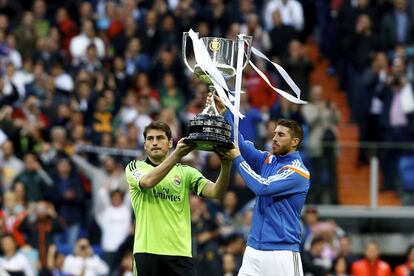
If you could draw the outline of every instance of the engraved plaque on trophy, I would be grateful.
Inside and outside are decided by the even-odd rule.
[[[217,147],[232,148],[233,144],[231,138],[231,126],[217,110],[213,100],[213,104],[209,105],[199,114],[189,122],[189,134],[185,140],[187,143],[194,143],[199,150],[212,151]],[[201,40],[207,51],[212,63],[223,77],[227,81],[231,79],[236,75],[238,43],[240,39],[239,37],[235,40],[217,37],[202,37]],[[209,85],[209,89],[214,95],[215,88],[209,75],[197,63],[193,68],[189,65],[186,54],[188,32],[183,32],[183,38],[182,53],[184,62],[188,69],[196,75],[200,80]],[[242,37],[244,47],[244,59],[242,69],[246,66],[250,58],[250,53],[252,41],[252,36],[246,36]]]

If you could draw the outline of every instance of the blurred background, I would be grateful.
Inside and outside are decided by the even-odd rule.
[[[151,120],[160,119],[170,124],[175,141],[186,135],[188,121],[203,109],[208,89],[183,64],[181,44],[183,32],[192,28],[202,36],[234,38],[241,32],[253,36],[253,45],[273,61],[282,65],[302,90],[302,99],[309,101],[307,105],[292,104],[271,90],[249,65],[243,72],[243,93],[240,110],[247,116],[240,124],[240,132],[260,149],[270,149],[276,118],[298,119],[305,130],[305,140],[300,150],[306,165],[311,171],[311,187],[303,214],[303,247],[302,258],[306,275],[348,275],[366,260],[370,260],[377,272],[370,274],[369,269],[354,275],[392,275],[378,272],[412,275],[414,267],[414,232],[414,173],[413,139],[414,127],[414,97],[412,85],[414,78],[414,2],[407,0],[80,0],[47,1],[43,0],[0,0],[0,248],[0,275],[132,275],[133,218],[123,169],[131,159],[142,158],[143,129]],[[203,200],[192,196],[193,251],[198,275],[237,275],[250,226],[254,196],[237,173],[233,173],[229,191],[222,200]],[[201,170],[207,178],[215,180],[220,170],[220,159],[213,153],[194,151],[182,161]],[[290,90],[273,68],[257,59],[256,63],[278,88]],[[187,50],[188,57],[192,59],[192,50]]]

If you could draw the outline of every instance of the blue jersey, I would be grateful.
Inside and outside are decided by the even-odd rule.
[[[254,146],[252,142],[244,140],[242,135],[239,135],[239,145],[241,156],[237,157],[234,161],[235,166],[247,185],[256,194],[256,202],[253,213],[253,219],[247,245],[258,250],[282,250],[299,251],[301,239],[300,214],[309,188],[309,180],[310,176],[309,172],[304,165],[298,151],[282,156],[277,156],[268,152],[257,150]],[[228,111],[226,115],[229,122],[232,122]]]

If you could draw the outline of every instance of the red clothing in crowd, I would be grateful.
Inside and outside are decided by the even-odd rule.
[[[355,276],[391,276],[391,268],[389,264],[384,261],[380,260],[378,260],[373,263],[370,262],[366,259],[362,259],[360,260],[355,262],[352,266],[352,275]]]
[[[394,276],[408,276],[410,275],[410,271],[414,270],[414,265],[407,261],[406,263],[399,265],[395,268]]]
[[[277,93],[272,89],[268,85],[255,71],[253,72],[246,72],[243,77],[243,81],[246,88],[247,92],[249,96],[249,101],[252,107],[254,107],[260,110],[264,106],[271,108],[275,102],[277,98]],[[267,74],[266,74],[270,81],[271,77]],[[276,86],[273,82],[272,85],[276,87]]]
[[[25,244],[25,238],[24,233],[19,230],[19,226],[22,222],[26,216],[26,212],[22,210],[16,214],[12,215],[8,215],[6,211],[0,210],[0,218],[4,219],[4,221],[6,229],[3,229],[12,234],[18,246],[21,246]]]

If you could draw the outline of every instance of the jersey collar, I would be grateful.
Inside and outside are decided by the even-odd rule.
[[[147,157],[145,161],[146,163],[154,167],[157,167],[157,165],[155,164]]]

